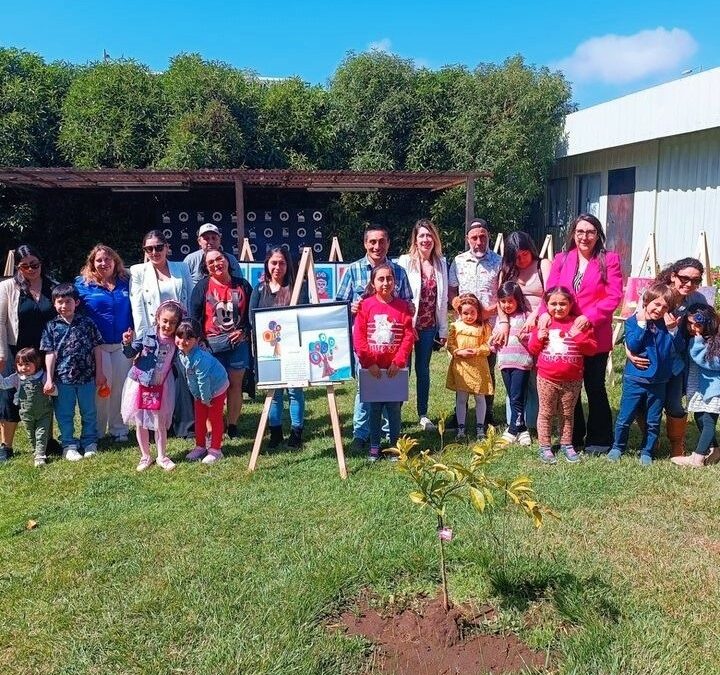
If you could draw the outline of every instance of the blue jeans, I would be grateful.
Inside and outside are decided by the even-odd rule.
[[[419,417],[427,416],[430,384],[430,362],[432,354],[434,340],[437,334],[437,327],[432,327],[418,331],[418,338],[415,344],[415,367],[417,395],[417,411]]]
[[[527,430],[525,418],[525,405],[529,379],[530,375],[530,371],[513,368],[506,368],[501,370],[501,374],[504,382],[507,393],[507,402],[510,406],[511,410],[508,431],[516,435],[521,432]]]
[[[287,391],[289,402],[289,407],[291,426],[297,429],[302,429],[304,424],[304,411],[305,407],[304,394],[304,389],[297,387],[292,387],[285,389],[276,389],[270,406],[269,415],[269,425],[275,427],[282,426],[282,420],[284,404],[284,392]]]
[[[643,383],[627,378],[623,378],[621,400],[616,422],[613,446],[622,452],[626,450],[630,426],[634,421],[637,410],[644,404],[647,410],[647,431],[641,453],[643,455],[653,456],[653,450],[658,438],[662,413],[665,401],[667,382],[657,383]]]
[[[525,423],[526,427],[530,429],[536,429],[539,404],[537,389],[537,379],[536,370],[530,371],[526,389],[524,413]],[[512,412],[509,394],[506,400],[506,421],[509,427],[512,417]]]
[[[62,448],[78,444],[74,436],[74,420],[76,401],[80,411],[81,427],[80,447],[84,448],[97,443],[96,388],[94,381],[86,384],[67,384],[57,383],[58,394],[54,403],[55,413],[60,433]]]
[[[394,446],[399,438],[401,421],[401,402],[376,402],[367,404],[370,409],[369,413],[370,441],[370,447],[379,447],[382,434],[382,415],[384,410],[388,421],[389,427],[390,445]]]
[[[715,430],[718,418],[717,414],[705,412],[695,412],[694,419],[700,434],[695,452],[706,457],[710,451],[710,447],[717,447],[717,441],[715,435]]]
[[[684,386],[685,373],[684,371],[679,374],[671,377],[666,386],[666,398],[664,406],[666,414],[672,417],[685,417],[687,414],[682,403],[683,390]]]

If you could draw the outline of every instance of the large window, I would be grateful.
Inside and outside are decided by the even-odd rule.
[[[578,178],[578,214],[583,213],[587,213],[599,217],[599,205],[601,186],[601,174],[599,173],[580,175]]]

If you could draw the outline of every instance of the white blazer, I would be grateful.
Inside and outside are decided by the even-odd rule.
[[[158,280],[151,262],[132,265],[130,271],[130,300],[135,332],[139,338],[144,335],[152,329],[154,325],[156,311],[161,301]],[[187,310],[193,285],[188,265],[183,262],[168,261],[168,265],[173,284],[173,299],[180,302]]]
[[[437,289],[436,322],[440,338],[447,338],[448,332],[448,270],[445,258],[441,258],[435,265]],[[415,311],[412,324],[415,325],[419,308],[421,289],[421,271],[419,266],[411,265],[412,259],[407,253],[400,256],[397,262],[406,271],[412,292]]]

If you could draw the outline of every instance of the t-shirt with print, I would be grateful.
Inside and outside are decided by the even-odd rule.
[[[42,334],[40,348],[46,352],[56,352],[55,379],[62,384],[86,384],[94,381],[96,372],[94,354],[94,347],[103,344],[103,339],[95,323],[88,317],[76,314],[70,324],[59,316],[48,322]]]
[[[247,306],[249,299],[241,286],[235,288],[221,283],[211,277],[208,282],[208,287],[205,302],[205,322],[204,329],[206,335],[218,335],[235,330],[240,327],[238,317],[245,316]]]
[[[409,310],[408,302],[396,298],[387,304],[373,296],[362,301],[353,327],[353,338],[354,346],[362,367],[367,368],[374,364],[385,370],[393,363],[400,367],[406,367],[414,344],[413,317]]]

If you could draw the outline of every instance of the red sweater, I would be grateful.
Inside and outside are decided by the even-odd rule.
[[[575,317],[570,316],[562,320],[552,319],[549,326],[549,335],[547,341],[539,341],[537,328],[533,329],[528,346],[528,351],[537,357],[537,370],[539,375],[546,379],[559,382],[566,381],[577,381],[583,379],[583,356],[590,356],[595,354],[597,350],[597,343],[591,327],[573,336],[568,335],[572,327]]]
[[[353,325],[353,341],[355,351],[363,368],[367,368],[375,364],[385,370],[393,363],[402,368],[406,367],[414,345],[415,337],[412,324],[413,318],[407,301],[397,298],[386,304],[374,296],[362,300]]]

